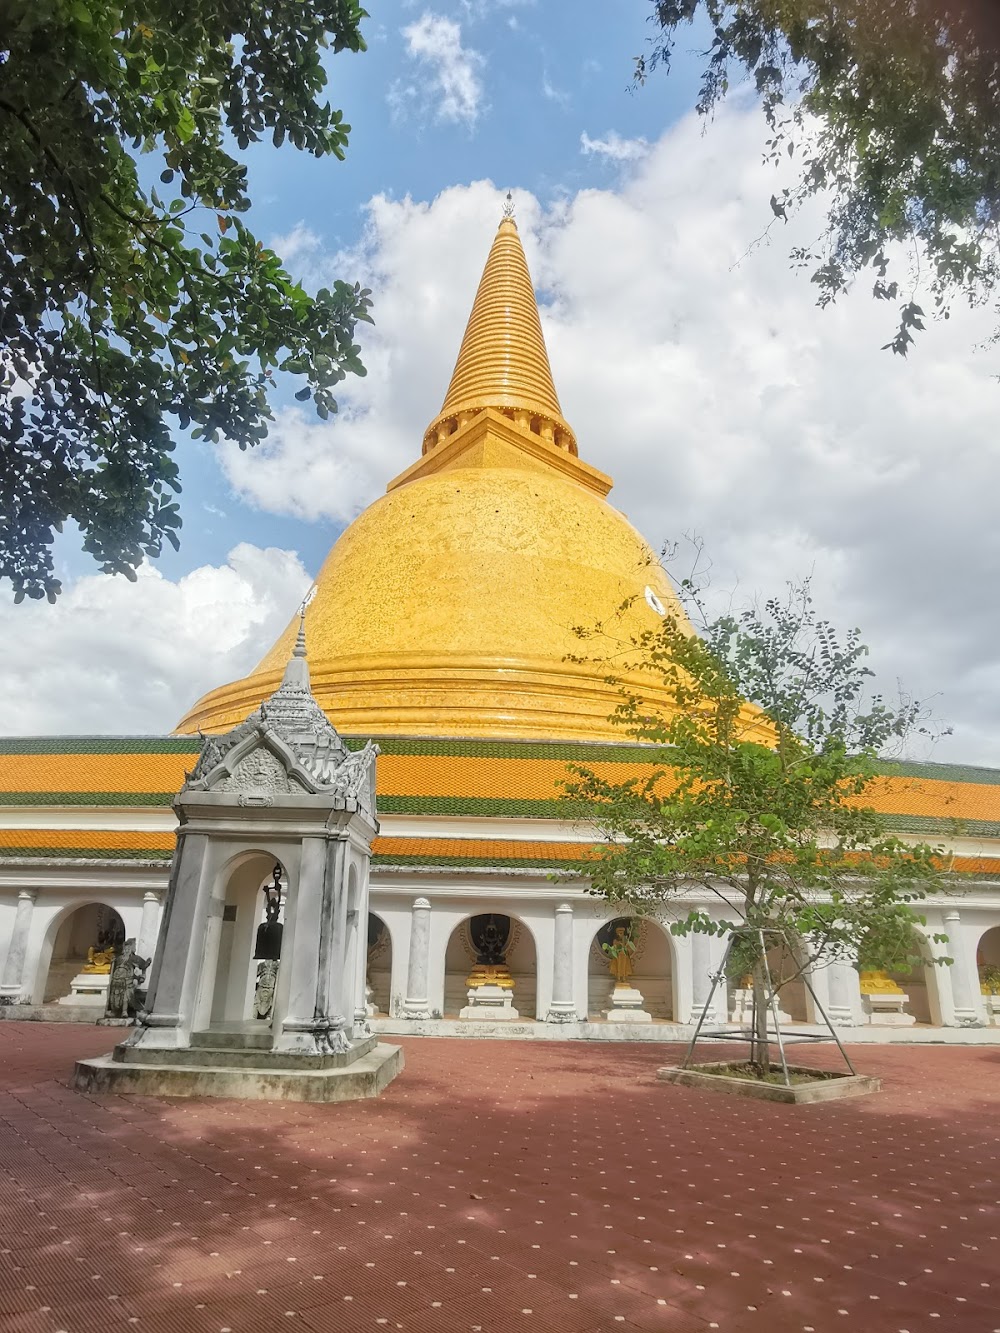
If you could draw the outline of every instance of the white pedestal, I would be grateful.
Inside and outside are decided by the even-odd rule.
[[[513,994],[511,988],[494,985],[483,985],[467,991],[468,1004],[460,1012],[459,1017],[464,1020],[492,1022],[518,1020],[519,1012],[513,1008]]]
[[[609,1003],[609,1008],[603,1012],[603,1017],[610,1022],[644,1023],[653,1021],[651,1014],[643,1010],[643,996],[636,988],[622,984],[617,984],[612,988]]]
[[[374,1001],[373,993],[373,989],[370,984],[366,984],[365,991],[365,1012],[367,1017],[370,1018],[378,1016],[379,1012],[378,1008]]]
[[[1000,1024],[1000,995],[996,994],[982,994],[982,1000],[988,1023],[995,1025]]]
[[[73,1006],[92,1006],[103,1010],[106,1006],[110,980],[110,973],[102,974],[98,973],[92,974],[80,973],[72,979],[70,994],[59,999],[58,1004]]]
[[[908,1000],[908,994],[887,992],[866,994],[862,994],[862,1006],[867,1024],[883,1026],[911,1026],[917,1021],[914,1016],[903,1011],[904,1006]]]
[[[752,1020],[753,1008],[753,988],[738,989],[733,992],[733,1002],[730,1017],[730,1022],[745,1026],[749,1026]],[[782,1010],[779,1003],[777,1013],[777,1019],[779,1024],[789,1024],[793,1022],[792,1016]],[[773,1031],[774,1027],[774,1012],[768,1007],[768,1025]]]

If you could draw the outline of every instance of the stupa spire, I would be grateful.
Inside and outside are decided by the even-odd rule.
[[[533,287],[513,212],[513,199],[508,193],[503,215],[489,253],[441,411],[424,434],[424,454],[439,445],[485,408],[502,411],[523,429],[527,429],[575,455],[578,451],[573,433],[562,414],[551,371]]]

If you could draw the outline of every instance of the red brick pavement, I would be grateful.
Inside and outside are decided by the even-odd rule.
[[[996,1144],[998,1051],[990,1048],[859,1047],[857,1065],[884,1078],[883,1093],[857,1101],[790,1109],[656,1083],[664,1047],[409,1039],[406,1071],[377,1102],[337,1106],[102,1098],[73,1093],[66,1085],[74,1058],[107,1049],[109,1035],[88,1027],[0,1023],[0,1328],[5,1333],[254,1333],[260,1331],[458,1333],[592,1333],[621,1330],[829,1333],[989,1333],[1000,1329]]]

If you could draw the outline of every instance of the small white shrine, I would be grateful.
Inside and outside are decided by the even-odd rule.
[[[366,965],[371,841],[376,834],[374,745],[350,752],[312,697],[302,627],[279,689],[243,723],[227,734],[205,738],[196,766],[174,803],[180,826],[160,934],[141,1023],[110,1055],[77,1063],[75,1085],[85,1090],[154,1095],[185,1095],[330,1101],[377,1095],[403,1067],[400,1048],[378,1043],[368,1024]]]

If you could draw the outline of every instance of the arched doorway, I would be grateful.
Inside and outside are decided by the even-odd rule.
[[[941,1013],[937,986],[936,967],[931,961],[932,954],[929,942],[917,930],[904,926],[888,933],[880,942],[882,968],[866,967],[866,945],[862,942],[859,965],[862,1006],[872,1026],[908,1024],[941,1025]]]
[[[115,909],[103,903],[88,903],[71,910],[56,927],[47,966],[42,992],[42,1003],[64,1000],[68,1003],[91,1003],[102,1007],[106,997],[95,993],[94,998],[71,995],[71,983],[89,964],[90,951],[100,954],[110,949],[119,951],[125,939],[125,927],[121,916]],[[102,989],[106,992],[106,982],[99,980],[111,974],[109,964],[105,971],[92,974],[95,978],[95,991]]]
[[[767,970],[776,993],[779,1021],[803,1024],[817,1022],[816,1007],[805,981],[808,953],[801,939],[793,934],[784,935],[777,928],[765,932]],[[726,977],[730,1020],[744,1025],[751,1021],[753,999],[751,970],[757,953],[753,934],[745,944],[738,936],[728,960]]]
[[[384,1016],[392,1013],[391,1004],[392,942],[387,923],[375,913],[369,911],[367,930],[367,976],[366,999],[369,1017]]]
[[[495,928],[506,936],[497,955],[511,975],[513,1007],[521,1019],[533,1020],[536,1015],[536,954],[534,938],[525,924],[517,918],[498,913],[486,913],[468,917],[456,926],[450,936],[445,956],[444,1017],[456,1019],[468,1004],[468,979],[482,953],[476,942],[482,944],[480,928],[492,916]],[[484,1021],[489,1021],[489,1015],[484,1011]]]
[[[254,1021],[270,1023],[279,965],[276,959],[256,958],[258,929],[267,919],[264,887],[268,886],[273,900],[276,887],[282,892],[278,921],[283,919],[287,879],[283,866],[270,854],[254,852],[241,857],[229,868],[218,931],[215,966],[203,974],[197,1026],[233,1025]]]
[[[588,1017],[592,1020],[601,1020],[608,1009],[614,981],[611,968],[612,961],[603,945],[607,945],[614,951],[616,938],[627,938],[636,947],[628,953],[632,971],[629,983],[643,995],[643,1011],[649,1013],[654,1021],[672,1021],[674,1016],[673,950],[669,937],[660,925],[652,920],[622,917],[604,923],[593,936],[588,956]],[[615,935],[620,928],[626,933],[623,937]]]
[[[978,980],[983,1000],[983,1004],[989,1021],[995,1024],[1000,1023],[1000,925],[986,930],[979,940],[976,955]]]

